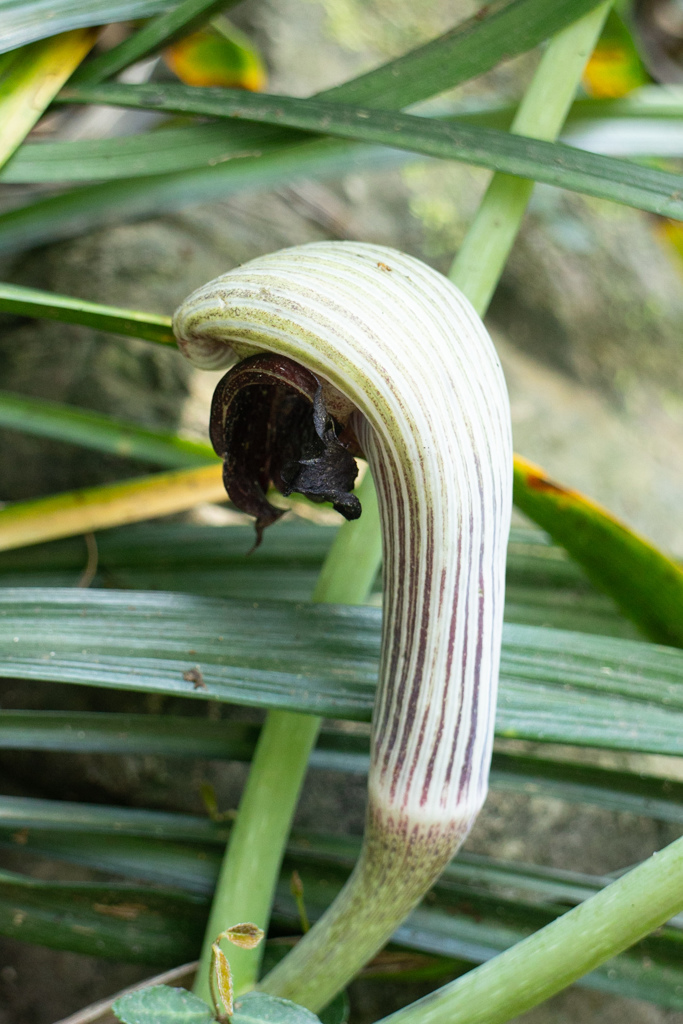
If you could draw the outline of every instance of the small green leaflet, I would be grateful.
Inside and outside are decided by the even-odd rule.
[[[231,1019],[231,1024],[320,1024],[319,1018],[310,1011],[288,1000],[271,996],[258,992],[251,992],[235,1000],[235,1012]]]
[[[214,1024],[214,1016],[207,1004],[201,999],[184,989],[158,985],[122,996],[116,1001],[112,1008],[115,1014],[123,1024]]]
[[[123,1024],[214,1024],[215,1018],[208,1006],[203,1000],[184,989],[158,985],[122,996],[113,1004],[113,1011]],[[235,1004],[235,1012],[231,1018],[231,1024],[320,1024],[319,1018],[308,1010],[289,1001],[257,992],[251,992],[239,998]]]

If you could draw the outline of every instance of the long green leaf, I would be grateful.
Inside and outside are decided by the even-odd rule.
[[[194,203],[215,201],[245,189],[253,190],[266,189],[313,176],[328,176],[369,167],[375,168],[401,162],[405,158],[399,153],[379,150],[375,147],[360,147],[332,139],[289,144],[280,148],[259,145],[254,151],[263,154],[186,172],[121,180],[88,186],[43,199],[0,215],[0,251],[12,251],[48,241],[77,236],[96,227],[157,215]]]
[[[552,534],[582,565],[587,575],[618,602],[623,611],[641,626],[646,634],[659,642],[683,646],[683,569],[647,541],[618,520],[605,508],[551,479],[537,466],[515,455],[513,496],[516,505]]]
[[[205,911],[202,897],[129,886],[100,886],[88,884],[39,883],[6,873],[0,879],[0,931],[59,948],[83,949],[83,936],[90,938],[90,951],[136,962],[166,963],[189,959],[196,941],[196,928]],[[576,904],[600,889],[607,879],[494,863],[482,858],[461,858],[449,867],[434,890],[435,905],[419,908],[392,938],[397,945],[477,963],[489,958],[563,913],[567,903]],[[587,987],[650,999],[664,1006],[681,1007],[680,930],[670,926],[580,982]],[[295,866],[303,877],[308,908],[313,918],[318,917],[340,888],[357,855],[357,842],[309,835],[296,839],[290,847],[276,898],[274,921],[282,926],[297,927],[297,910],[289,890],[289,872]],[[188,914],[181,953],[177,917]],[[516,889],[518,894],[515,898],[495,892]],[[159,942],[159,933],[166,935],[166,943]],[[10,919],[10,904],[15,912]]]
[[[253,126],[217,123],[166,128],[121,138],[24,144],[0,171],[0,180],[9,183],[35,183],[106,180],[161,174],[211,166],[250,154],[250,147],[289,141],[296,137],[294,130],[258,128],[256,136]],[[683,91],[652,87],[620,99],[581,99],[573,104],[566,123],[574,133],[599,121],[634,122],[639,125],[645,120],[667,123],[683,118]],[[448,119],[505,130],[510,126],[516,106],[501,106],[464,108],[453,113]]]
[[[332,717],[367,720],[371,711],[380,637],[380,613],[376,609],[208,599],[188,595],[15,589],[1,592],[0,604],[3,638],[0,647],[1,668],[4,676],[81,683],[292,710]],[[501,696],[497,722],[498,735],[529,739],[665,753],[683,753],[683,653],[648,644],[531,627],[507,626],[504,635]]]
[[[51,800],[22,797],[0,796],[0,826],[14,831],[13,842],[19,845],[24,837],[24,830],[57,833],[83,832],[92,835],[136,837],[174,842],[216,845],[223,848],[229,835],[229,826],[215,823],[206,817],[144,809],[95,805],[59,800]]]
[[[202,89],[173,84],[145,85],[116,84],[73,87],[61,91],[60,98],[69,102],[100,102],[123,106],[220,117],[236,117],[278,126],[286,126],[365,143],[381,144],[439,158],[457,160],[621,203],[677,219],[683,219],[683,177],[614,158],[584,152],[560,143],[552,143],[480,127],[314,100],[302,100],[290,97],[247,94],[238,90]]]
[[[5,52],[39,39],[72,29],[148,17],[156,14],[172,5],[172,0],[0,0],[0,52]]]
[[[127,589],[177,591],[215,597],[231,597],[256,600],[277,594],[280,599],[297,601],[311,598],[317,575],[334,536],[334,528],[313,526],[299,521],[282,522],[257,551],[247,556],[253,545],[253,529],[249,526],[221,528],[162,523],[103,532],[97,535],[99,559],[94,585]],[[508,551],[506,620],[520,624],[541,625],[637,639],[637,631],[608,597],[596,593],[577,567],[560,548],[550,548],[539,531],[514,531]],[[4,586],[72,586],[83,570],[85,546],[80,538],[0,553],[0,583]],[[184,450],[168,447],[167,454],[185,460]],[[88,445],[102,447],[94,430],[87,438]],[[131,426],[119,437],[122,443],[135,432]],[[4,412],[0,396],[0,422]]]
[[[169,345],[176,345],[169,317],[112,307],[75,298],[6,283],[0,283],[0,311],[28,317],[37,317],[88,326],[100,330]]]
[[[179,468],[206,465],[217,460],[210,446],[184,439],[170,432],[151,430],[112,417],[41,399],[29,398],[0,390],[0,426],[72,443],[170,468]]]
[[[100,225],[153,214],[201,201],[222,197],[244,187],[258,188],[315,174],[361,166],[384,159],[374,151],[342,144],[316,143],[288,143],[277,153],[268,153],[267,143],[263,157],[179,174],[151,176],[145,180],[107,183],[45,199],[0,216],[0,251],[70,236]],[[560,0],[550,5],[544,0],[512,0],[508,3],[497,2],[484,9],[484,16],[475,16],[445,35],[369,73],[322,94],[337,100],[398,108],[410,105],[493,68],[500,60],[528,50],[598,5],[594,0]],[[251,143],[261,153],[265,149],[254,136]],[[16,7],[16,0],[3,0],[7,4]]]
[[[197,168],[211,168],[231,160],[242,160],[257,153],[261,154],[296,140],[297,133],[279,129],[265,129],[247,125],[203,124],[161,129],[128,137],[69,142],[33,143],[23,145],[0,171],[0,181],[11,183],[24,183],[113,180],[124,178],[174,173]]]
[[[102,53],[77,71],[72,80],[78,82],[100,82],[153,53],[177,39],[206,23],[214,15],[235,4],[239,0],[184,0],[170,9],[160,14],[118,45]]]
[[[259,726],[230,721],[213,722],[205,718],[63,711],[24,711],[7,709],[0,712],[0,749],[14,749],[154,755],[177,757],[215,758],[251,761],[259,733]],[[564,761],[494,752],[491,771],[491,788],[596,805],[610,810],[647,816],[679,824],[683,824],[683,783]],[[367,736],[323,729],[310,761],[311,767],[357,774],[367,774],[369,763],[369,741]]]
[[[143,887],[47,882],[5,872],[0,872],[0,934],[51,947],[129,962],[163,966],[191,960],[198,949],[208,908],[205,897],[158,891]]]

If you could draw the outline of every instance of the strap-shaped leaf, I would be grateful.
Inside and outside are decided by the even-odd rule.
[[[4,631],[0,652],[2,675],[165,693],[258,706],[278,707],[334,717],[367,720],[371,712],[380,640],[380,614],[377,609],[297,605],[274,602],[242,602],[166,594],[10,589],[0,593],[0,619]],[[504,635],[497,731],[502,736],[667,753],[683,753],[683,652],[648,644],[539,628],[507,625]],[[189,671],[200,665],[204,687],[197,687]],[[267,635],[272,646],[265,649],[262,636]]]
[[[336,170],[378,161],[378,153],[359,152],[348,144],[300,146],[293,142],[277,153],[199,171],[155,176],[141,182],[106,183],[37,202],[0,216],[0,248],[12,249],[45,240],[71,236],[77,231],[123,218],[146,216],[197,201],[207,202],[244,187],[261,187],[313,173],[323,173],[333,165]],[[419,101],[493,68],[500,60],[529,49],[597,6],[594,0],[560,0],[550,5],[543,0],[513,0],[489,5],[482,14],[455,27],[451,32],[369,73],[328,92],[336,100],[399,108]],[[38,10],[46,0],[35,0],[28,5],[12,0],[2,0],[19,24],[29,22],[34,35],[14,36],[14,45],[53,30],[54,20],[48,29]],[[253,145],[260,153],[264,148],[255,140]],[[79,17],[88,16],[81,7]]]
[[[552,143],[480,127],[315,100],[302,100],[291,97],[246,94],[237,90],[197,89],[175,84],[130,86],[118,84],[64,89],[59,96],[67,101],[111,103],[117,105],[222,117],[238,117],[278,126],[286,126],[366,143],[377,143],[441,158],[457,160],[614,201],[678,219],[683,219],[683,177],[625,161],[586,152],[558,143]]]
[[[296,130],[230,123],[215,123],[184,126],[112,139],[31,143],[24,143],[0,172],[0,181],[16,183],[106,180],[175,172],[214,165],[227,159],[242,158],[249,154],[256,131],[260,152],[296,138]],[[618,121],[622,130],[632,127],[634,155],[643,154],[643,122],[650,121],[650,132],[660,125],[658,137],[670,153],[671,124],[683,117],[683,89],[650,86],[620,99],[579,99],[574,102],[567,118],[567,134],[570,141],[581,147],[586,136],[595,144],[595,129],[605,123]],[[490,108],[465,106],[454,111],[449,119],[496,129],[508,130],[516,109],[514,105],[495,105]],[[622,155],[628,155],[627,140]],[[658,152],[653,141],[652,155]]]
[[[162,344],[175,345],[175,338],[172,331],[170,317],[112,307],[71,297],[1,282],[0,287],[0,309],[4,312],[22,316],[35,317],[88,326],[97,329],[135,338],[140,338]]]
[[[39,436],[52,438],[171,468],[198,466],[214,463],[216,458],[211,448],[207,445],[185,439],[168,431],[154,430],[119,420],[114,417],[43,399],[37,399],[0,391],[0,426],[13,428]]]
[[[209,757],[245,761],[251,760],[259,733],[258,726],[228,720],[217,722],[191,717],[60,711],[24,711],[5,709],[0,715],[0,749],[12,749],[133,754],[152,754],[175,757]],[[491,784],[494,789],[535,794],[653,817],[670,822],[683,823],[683,784],[674,781],[565,761],[493,752]],[[369,741],[367,736],[323,729],[310,761],[311,767],[357,774],[367,774],[369,763]],[[45,828],[54,820],[54,808],[49,804],[45,814]],[[0,804],[0,823],[8,819],[9,807]]]
[[[153,16],[171,5],[171,0],[0,0],[0,52],[11,50],[36,40],[73,29]]]
[[[46,882],[3,871],[0,875],[0,934],[56,948],[131,962],[165,966],[190,960],[198,948],[207,908],[206,897],[161,891],[135,886]]]

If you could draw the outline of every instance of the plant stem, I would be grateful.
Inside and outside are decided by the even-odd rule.
[[[639,940],[683,909],[683,839],[679,839],[580,905],[505,952],[436,992],[385,1018],[384,1024],[501,1024],[543,1001]]]
[[[239,813],[231,834],[221,870],[206,932],[194,992],[210,1003],[209,970],[212,943],[226,926],[248,921],[267,927],[273,895],[270,880],[278,877],[282,858],[281,836],[287,837],[312,748],[316,740],[321,720],[317,717],[272,710],[268,715],[258,742],[247,783],[241,799]],[[231,946],[227,953],[237,994],[253,986],[256,980],[259,964],[258,950],[246,950]]]
[[[212,942],[227,926],[247,920],[266,930],[284,851],[311,750],[315,743],[321,722],[319,717],[277,711],[269,713],[260,737],[220,873],[194,988],[195,993],[209,1002],[209,968]],[[341,526],[324,564],[313,595],[313,602],[324,603],[363,604],[369,595],[381,561],[381,539],[377,500],[371,475],[368,471],[357,492],[364,512],[359,520]],[[236,993],[245,992],[257,982],[260,963],[259,951],[245,951],[231,947],[228,954]]]
[[[497,172],[493,177],[472,224],[451,268],[449,277],[468,297],[480,315],[484,315],[497,285],[517,234],[534,186],[532,181]],[[551,40],[513,120],[511,131],[517,134],[553,142],[561,130],[570,108],[587,59],[595,46],[611,4],[610,0],[559,33]]]
[[[272,743],[257,750],[215,898],[221,914],[212,915],[203,950],[195,991],[204,998],[208,997],[208,973],[211,941],[225,928],[244,917],[265,930],[281,858],[305,771],[305,759],[298,760],[299,772],[282,771],[286,749],[292,757],[288,738],[280,749]],[[450,275],[480,311],[487,306],[518,230],[533,184],[505,175],[495,175]],[[587,58],[597,39],[610,4],[605,4],[559,34],[551,41],[516,117],[513,130],[542,138],[554,138],[565,119]],[[382,555],[376,501],[371,510],[366,492],[372,486],[368,476],[359,493],[365,512],[357,523],[343,525],[325,563],[314,597],[315,601],[360,604],[366,600]],[[236,993],[254,985],[258,971],[257,958],[236,957],[231,951],[230,961],[233,968]],[[269,778],[273,770],[280,775],[278,794],[277,825],[257,837],[258,822],[273,814],[268,787],[257,780]],[[306,735],[307,752],[316,738],[319,721],[309,719]],[[268,874],[261,866],[268,859]],[[286,716],[294,720],[301,716]]]

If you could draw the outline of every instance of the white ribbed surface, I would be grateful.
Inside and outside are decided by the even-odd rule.
[[[509,409],[504,379],[492,344],[472,306],[448,280],[413,258],[384,247],[350,242],[323,242],[285,250],[255,260],[198,289],[177,311],[173,325],[182,350],[197,365],[214,370],[235,361],[231,343],[241,356],[264,349],[286,354],[336,386],[365,416],[355,424],[376,481],[382,511],[385,576],[384,630],[370,785],[372,803],[393,817],[428,823],[472,819],[485,796],[493,728],[502,624],[505,554],[510,517],[512,458]]]

